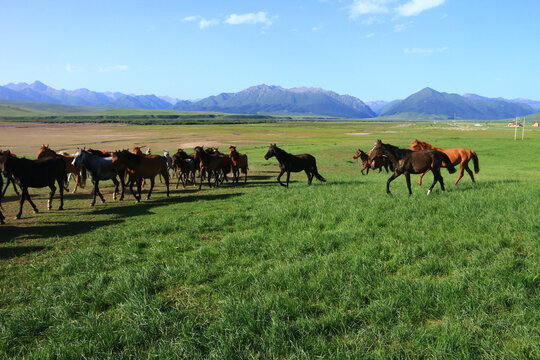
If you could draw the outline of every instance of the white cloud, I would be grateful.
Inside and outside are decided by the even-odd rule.
[[[204,19],[201,19],[199,22],[199,27],[202,29],[212,26],[218,25],[220,22],[219,20],[215,19],[208,20]]]
[[[393,30],[394,28],[394,32],[400,32],[404,30],[408,25],[409,24],[396,24],[395,26],[394,24]]]
[[[265,26],[270,26],[274,20],[272,18],[268,18],[266,12],[258,12],[256,13],[251,13],[239,15],[237,14],[231,14],[226,18],[225,23],[231,25],[252,24],[256,24],[261,23],[267,25]]]
[[[315,32],[321,30],[322,27],[318,26],[319,27],[312,27],[312,31]]]
[[[402,5],[397,7],[396,10],[400,16],[413,16],[417,15],[426,10],[442,5],[446,0],[412,0]]]
[[[68,64],[65,65],[65,69],[67,72],[71,72],[70,73],[75,71],[75,69],[72,65],[68,63]]]
[[[348,7],[349,11],[349,17],[353,19],[358,17],[362,15],[371,14],[382,14],[389,13],[390,9],[387,4],[391,2],[391,0],[354,0],[352,4]]]
[[[367,34],[363,37],[367,39],[372,37],[376,35],[374,33],[370,33],[368,34]]]
[[[198,20],[202,17],[198,15],[191,15],[193,16],[188,16],[184,17],[182,21],[187,22],[193,22]]]
[[[409,49],[409,48],[404,49],[404,53],[409,54],[421,54],[428,55],[434,53],[444,52],[448,50],[449,48],[445,46],[443,47],[430,49],[414,48]]]
[[[98,68],[98,72],[106,72],[119,71],[123,71],[128,70],[129,67],[126,65],[115,65],[117,66],[105,67],[107,68],[101,67]]]

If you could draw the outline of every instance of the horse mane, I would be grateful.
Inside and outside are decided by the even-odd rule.
[[[129,150],[125,149],[118,152],[118,154],[127,158],[128,158],[128,160],[132,161],[136,164],[138,165],[142,161],[142,157],[139,156],[130,152]]]

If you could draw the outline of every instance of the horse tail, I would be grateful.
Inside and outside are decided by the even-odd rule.
[[[477,155],[474,151],[471,150],[471,156],[473,160],[474,165],[474,169],[475,173],[478,173],[479,171],[479,161]]]
[[[313,166],[312,168],[312,172],[315,177],[319,180],[323,182],[326,182],[326,179],[318,173],[318,172],[315,159],[314,160]]]
[[[456,172],[456,170],[449,158],[444,152],[440,152],[442,155],[442,159],[445,164],[446,162],[446,167],[449,173],[451,174]]]

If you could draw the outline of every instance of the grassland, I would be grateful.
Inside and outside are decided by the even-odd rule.
[[[296,123],[241,125],[96,127],[95,134],[73,139],[73,128],[59,128],[66,136],[54,138],[57,149],[95,142],[108,133],[116,145],[154,140],[153,148],[174,150],[173,145],[191,142],[235,144],[250,157],[250,177],[246,186],[176,190],[167,199],[159,183],[152,199],[137,205],[130,196],[121,203],[110,200],[111,187],[104,188],[108,202],[89,209],[89,189],[66,196],[65,211],[45,211],[46,191],[30,191],[42,212],[34,215],[27,206],[19,223],[13,220],[18,201],[11,191],[2,203],[9,222],[0,229],[0,358],[202,358],[387,359],[391,358],[490,359],[536,359],[540,357],[540,324],[538,215],[540,192],[540,132],[528,128],[524,141],[513,141],[513,131],[498,124],[479,129],[468,123],[454,129],[444,124]],[[438,186],[429,198],[425,193],[432,176],[426,175],[424,188],[415,187],[410,198],[402,176],[392,183],[393,197],[384,194],[387,173],[363,175],[351,156],[357,148],[368,150],[376,138],[406,148],[415,137],[443,147],[473,148],[480,157],[480,172],[474,185],[467,174],[456,187],[452,184],[458,174],[442,173],[448,189],[443,194]],[[277,161],[262,159],[270,141],[293,153],[308,152],[317,157],[319,171],[329,182],[307,186],[304,173],[293,175],[289,190],[276,185]],[[31,156],[36,152],[22,145],[52,142],[42,133],[28,135],[18,149]],[[0,144],[15,142],[17,128],[8,133],[0,128]]]

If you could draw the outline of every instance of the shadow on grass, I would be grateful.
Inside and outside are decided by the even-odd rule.
[[[83,234],[94,230],[100,227],[110,225],[117,222],[116,220],[109,220],[105,221],[95,221],[87,222],[83,221],[79,222],[50,222],[46,225],[26,226],[15,226],[8,224],[1,227],[1,238],[0,243],[9,242],[17,238],[22,237],[26,239],[34,239],[47,238],[57,236],[63,237],[66,236],[73,236]]]
[[[14,247],[4,247],[0,248],[0,260],[6,260],[30,253],[41,251],[48,248],[44,246],[16,246]]]

